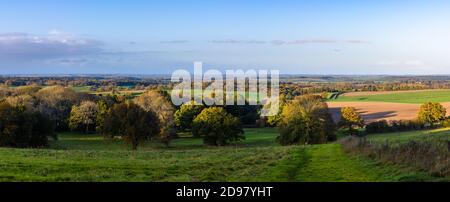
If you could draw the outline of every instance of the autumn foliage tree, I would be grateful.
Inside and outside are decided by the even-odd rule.
[[[320,96],[310,95],[298,96],[293,100],[285,105],[281,114],[281,118],[278,125],[279,127],[280,134],[277,138],[278,142],[283,145],[304,144],[316,144],[325,143],[330,139],[334,139],[334,123],[328,110],[328,106],[327,105]]]
[[[95,131],[96,124],[96,120],[99,109],[96,103],[92,101],[84,101],[79,105],[74,105],[72,108],[70,115],[69,122],[69,126],[71,130],[80,130],[86,132],[84,133],[88,133],[92,131]]]
[[[421,106],[418,115],[418,119],[424,123],[430,124],[432,126],[439,123],[444,120],[445,120],[446,116],[446,109],[439,103],[438,103],[429,102],[422,105]]]
[[[192,131],[193,135],[199,137],[203,137],[204,144],[216,146],[222,146],[232,142],[241,141],[239,140],[245,139],[244,133],[239,118],[235,117],[228,113],[223,108],[219,107],[211,107],[203,109],[201,113],[193,120],[192,127]]]
[[[155,112],[151,111],[146,111],[139,106],[133,103],[123,103],[119,104],[115,104],[111,109],[108,114],[105,118],[102,133],[107,138],[113,138],[116,136],[120,136],[124,140],[131,145],[133,150],[137,150],[138,146],[144,142],[153,138],[158,137],[160,130],[160,124],[159,119]]]
[[[26,108],[28,110],[33,110],[35,109],[36,101],[35,97],[32,96],[27,94],[23,94],[23,95],[10,96],[5,99],[5,101],[9,103],[11,106],[15,107],[22,106]]]
[[[36,93],[37,103],[37,110],[51,119],[54,123],[56,130],[64,130],[68,128],[68,121],[71,110],[73,105],[79,103],[80,99],[79,94],[72,90],[72,89],[60,86],[49,86],[51,87],[46,87],[40,90]]]
[[[162,92],[157,90],[151,90],[137,97],[132,101],[146,111],[149,112],[154,112],[158,117],[161,128],[159,136],[160,140],[167,145],[169,144],[171,138],[175,135],[176,131],[174,129],[175,125],[174,118],[174,109],[172,104]]]
[[[356,110],[354,107],[343,107],[341,110],[341,117],[339,123],[338,122],[339,127],[345,129],[345,132],[350,135],[357,135],[358,133],[357,127],[364,127],[364,121],[360,115]]]

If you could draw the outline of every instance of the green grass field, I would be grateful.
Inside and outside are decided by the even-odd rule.
[[[336,99],[331,99],[328,101],[335,102],[384,102],[407,103],[419,103],[417,104],[428,102],[450,102],[450,90],[429,90],[431,91],[409,92],[401,92],[390,94],[369,95],[363,96],[340,96]]]
[[[450,128],[441,128],[439,129],[428,130],[420,131],[415,131],[401,132],[395,133],[377,134],[369,135],[368,138],[369,140],[377,142],[383,142],[387,141],[400,143],[404,143],[412,140],[417,141],[424,141],[445,140],[450,141]]]
[[[340,144],[331,144],[308,146],[278,146],[275,141],[277,134],[277,129],[246,129],[246,140],[238,144],[217,148],[203,145],[201,139],[186,137],[174,140],[169,148],[165,148],[160,145],[149,143],[143,146],[137,151],[130,151],[128,146],[119,141],[105,141],[101,136],[70,133],[62,133],[58,141],[51,141],[50,149],[22,149],[0,148],[0,181],[321,181],[402,181],[406,179],[423,179],[434,180],[428,174],[393,165],[383,165],[366,158],[349,156],[343,152]]]

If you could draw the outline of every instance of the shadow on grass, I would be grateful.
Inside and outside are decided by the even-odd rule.
[[[185,150],[206,149],[204,148],[212,149],[216,148],[220,149],[225,148],[239,148],[267,146],[273,146],[277,145],[275,140],[278,133],[276,128],[252,128],[250,129],[245,129],[244,135],[246,138],[240,142],[230,143],[229,145],[220,147],[203,145],[203,139],[198,137],[194,137],[189,133],[180,133],[179,137],[173,140],[168,147],[158,142],[146,142],[138,148],[142,151],[155,150]],[[100,134],[87,134],[72,132],[59,133],[59,140],[50,140],[50,149],[63,150],[130,150],[130,146],[125,143],[121,140],[116,139],[112,140],[105,140]]]

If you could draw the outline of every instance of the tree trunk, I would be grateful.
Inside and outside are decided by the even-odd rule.
[[[137,150],[138,144],[138,142],[137,141],[133,141],[132,144],[132,150]]]

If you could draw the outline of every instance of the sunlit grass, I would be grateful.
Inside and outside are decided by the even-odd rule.
[[[418,104],[428,102],[450,102],[450,90],[431,90],[429,91],[422,91],[402,92],[386,94],[371,95],[357,96],[339,96],[338,99],[332,99],[328,101],[335,102],[383,102],[406,103],[416,103]]]
[[[276,128],[245,129],[246,140],[223,147],[214,147],[202,145],[202,139],[190,137],[186,134],[172,142],[169,148],[155,143],[148,143],[140,147],[138,151],[131,151],[129,146],[119,140],[113,141],[107,141],[97,134],[61,133],[59,141],[51,141],[50,149],[24,149],[0,148],[0,181],[400,181],[405,178],[412,179],[427,179],[428,175],[420,172],[410,171],[393,165],[383,165],[365,158],[348,156],[342,150],[341,146],[337,144],[328,144],[309,146],[279,146],[275,140],[278,133]]]

